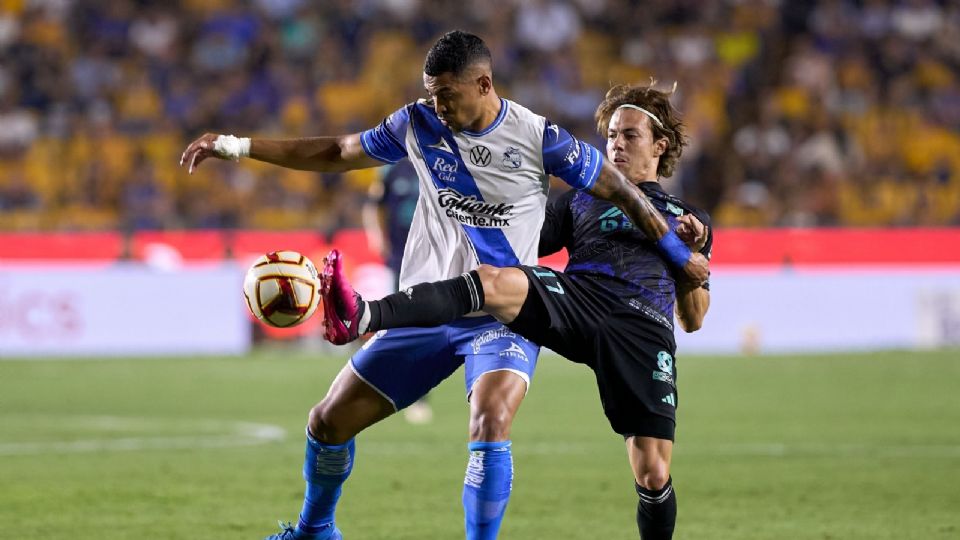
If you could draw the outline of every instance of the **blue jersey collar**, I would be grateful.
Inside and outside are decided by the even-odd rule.
[[[501,124],[506,115],[508,108],[508,103],[504,98],[500,98],[501,108],[496,118],[493,123],[481,131],[480,132],[476,132],[468,130],[463,130],[460,132],[471,137],[484,136],[492,131]]]

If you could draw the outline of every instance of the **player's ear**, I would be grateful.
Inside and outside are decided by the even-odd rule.
[[[654,157],[658,157],[664,154],[667,150],[669,146],[669,141],[666,137],[662,137],[654,142]]]
[[[486,73],[482,73],[477,77],[476,82],[478,86],[479,90],[481,96],[485,96],[490,93],[493,87],[492,80],[491,76]]]

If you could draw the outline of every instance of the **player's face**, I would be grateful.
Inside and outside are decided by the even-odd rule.
[[[451,73],[443,73],[437,76],[423,75],[425,89],[428,95],[433,101],[435,110],[438,117],[444,125],[455,131],[471,128],[482,115],[482,97],[480,84],[470,76],[469,71],[458,78]]]
[[[647,180],[656,180],[657,176],[656,172],[660,156],[667,149],[667,138],[654,139],[650,118],[641,112],[633,109],[623,108],[615,111],[610,120],[608,129],[606,151],[607,157],[630,181],[637,182]]]

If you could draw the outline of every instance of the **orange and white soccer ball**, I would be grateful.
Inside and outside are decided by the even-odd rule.
[[[320,298],[320,284],[316,267],[310,259],[296,251],[278,251],[265,254],[257,259],[246,273],[243,286],[244,295],[249,309],[256,318],[271,326],[284,328],[297,325],[305,321],[316,311]]]

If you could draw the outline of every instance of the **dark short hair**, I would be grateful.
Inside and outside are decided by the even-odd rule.
[[[598,132],[605,137],[612,116],[620,106],[627,104],[643,108],[654,114],[662,123],[662,127],[650,121],[654,140],[665,137],[668,141],[668,147],[659,160],[657,174],[661,177],[671,177],[682,155],[683,147],[687,145],[687,138],[684,125],[681,121],[679,113],[669,101],[673,91],[667,92],[654,89],[656,81],[652,80],[649,85],[633,85],[627,84],[613,86],[607,93],[604,100],[598,107],[595,114]]]
[[[443,35],[431,48],[426,57],[423,72],[430,76],[438,76],[443,73],[451,73],[459,77],[468,67],[481,60],[492,64],[491,53],[481,38],[475,35],[459,30],[454,30]]]

